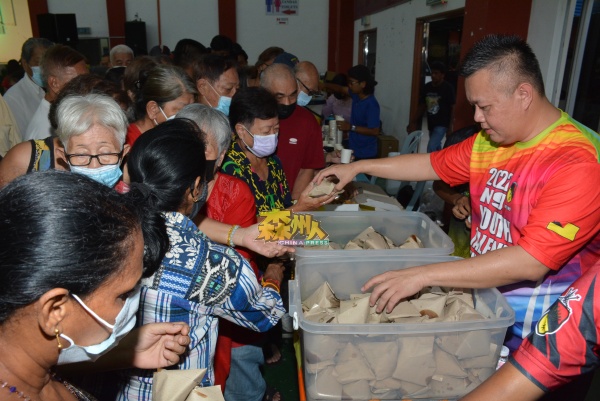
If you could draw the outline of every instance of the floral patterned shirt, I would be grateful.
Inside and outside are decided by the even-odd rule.
[[[212,242],[203,235],[189,218],[177,212],[164,213],[170,244],[170,248],[164,258],[158,271],[150,278],[144,279],[137,322],[138,326],[153,322],[186,322],[190,327],[190,343],[188,351],[174,369],[192,369],[209,368],[201,384],[210,386],[214,381],[213,361],[218,331],[218,317],[224,318],[240,326],[262,332],[270,330],[285,312],[279,293],[269,288],[261,287],[247,261],[232,249]],[[128,381],[120,391],[119,400],[151,400],[153,371],[136,369],[127,370]]]

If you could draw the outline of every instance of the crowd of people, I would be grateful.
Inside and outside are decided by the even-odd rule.
[[[281,400],[280,394],[267,386],[259,367],[280,359],[277,328],[285,312],[285,255],[293,250],[274,242],[257,241],[260,215],[272,211],[311,212],[332,201],[358,173],[399,180],[437,180],[455,206],[454,215],[471,223],[470,258],[389,272],[369,279],[362,290],[372,292],[370,302],[378,312],[391,311],[399,301],[430,285],[475,288],[499,287],[517,314],[505,343],[515,352],[510,362],[466,399],[539,399],[561,399],[555,389],[574,379],[580,389],[600,363],[598,307],[593,298],[600,256],[600,137],[548,102],[537,58],[522,38],[499,35],[487,36],[471,49],[460,66],[469,102],[475,107],[474,120],[482,127],[441,150],[441,141],[450,129],[455,90],[443,81],[444,65],[432,65],[434,80],[424,89],[419,117],[428,113],[432,153],[377,159],[377,136],[381,133],[380,106],[374,94],[377,83],[366,66],[358,65],[323,83],[314,64],[278,47],[268,47],[251,67],[241,46],[218,34],[208,48],[193,39],[182,39],[172,52],[159,48],[154,56],[137,56],[124,44],[111,49],[105,77],[91,74],[84,57],[72,48],[37,38],[27,39],[22,48],[23,77],[0,100],[3,124],[11,127],[0,140],[0,230],[3,240],[0,246],[0,344],[13,352],[0,354],[0,392],[31,400],[152,399],[153,371],[170,365],[177,369],[207,368],[202,386],[221,384],[226,400]],[[331,92],[322,120],[334,115],[354,154],[354,163],[340,165],[337,152],[324,153],[321,126],[307,106],[323,88]],[[308,193],[327,176],[338,180],[333,193],[315,199]],[[567,303],[570,317],[548,324],[548,316]],[[82,372],[114,370],[115,375],[96,374],[93,380],[80,380]],[[450,188],[468,184],[468,197]]]

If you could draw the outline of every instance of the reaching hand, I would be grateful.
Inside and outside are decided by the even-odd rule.
[[[471,212],[470,199],[468,196],[463,195],[454,202],[454,206],[452,210],[453,213],[456,218],[461,220],[465,219],[470,216]]]
[[[305,211],[312,211],[317,209],[321,206],[330,203],[335,199],[337,195],[337,191],[333,190],[330,194],[314,198],[309,196],[309,194],[315,185],[313,182],[310,182],[303,192],[301,193],[297,203],[293,207],[294,212]]]
[[[382,312],[385,307],[388,314],[403,299],[416,293],[421,290],[424,286],[422,282],[422,272],[420,268],[409,268],[401,270],[389,271],[373,277],[361,288],[361,291],[366,292],[373,287],[372,293],[370,297],[370,305],[375,306],[378,313]]]
[[[295,252],[295,248],[281,245],[277,242],[267,242],[263,240],[256,240],[261,234],[258,227],[258,223],[253,225],[245,228],[240,228],[235,232],[234,243],[244,247],[257,253],[270,258],[284,255],[288,252]]]
[[[349,183],[360,171],[358,171],[357,166],[360,162],[344,164],[339,164],[333,165],[322,170],[317,173],[313,181],[317,184],[320,184],[324,178],[332,176],[338,177],[339,181],[335,187],[335,191],[342,191],[345,185]]]
[[[142,326],[132,331],[123,341],[130,342],[132,355],[132,366],[143,369],[154,369],[167,367],[178,363],[180,355],[185,352],[190,341],[189,334],[190,328],[186,323],[181,322],[177,323],[153,323]]]
[[[283,279],[283,273],[285,269],[284,263],[280,262],[272,262],[270,263],[269,263],[265,272],[263,276],[264,279],[273,279],[281,283]]]

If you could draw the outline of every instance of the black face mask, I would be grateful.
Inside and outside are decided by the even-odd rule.
[[[280,120],[285,119],[286,119],[291,116],[291,115],[294,111],[297,103],[293,103],[289,105],[278,104],[277,106],[278,110],[278,116]]]
[[[216,164],[216,160],[206,160],[205,165],[205,182],[209,182],[213,180],[214,178],[214,169]]]

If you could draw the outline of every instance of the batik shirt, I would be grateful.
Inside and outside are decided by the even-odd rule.
[[[516,322],[512,329],[517,343],[508,345],[514,348],[530,333],[541,316],[565,289],[587,270],[600,263],[600,136],[561,112],[561,118],[528,142],[518,142],[510,146],[500,146],[492,142],[484,131],[461,143],[431,154],[432,165],[441,179],[453,186],[469,181],[472,213],[471,255],[475,256],[508,246],[518,245],[551,270],[543,280],[536,282],[524,281],[499,288],[515,311]]]
[[[144,279],[137,322],[138,326],[154,322],[186,322],[190,327],[190,342],[188,349],[175,369],[209,369],[201,384],[205,386],[214,384],[213,360],[218,332],[218,317],[224,318],[240,326],[254,330],[264,332],[275,326],[285,311],[279,294],[270,288],[262,288],[248,263],[234,250],[214,243],[207,239],[190,219],[177,212],[164,213],[170,245],[158,271],[150,278]],[[118,400],[151,400],[153,370],[129,369],[126,373],[128,381],[122,386]]]
[[[509,361],[530,380],[544,391],[550,391],[567,383],[580,375],[591,372],[600,367],[600,357],[599,353],[600,337],[600,279],[598,275],[600,269],[595,269],[587,272],[564,293],[558,299],[540,320],[535,329]]]
[[[272,155],[267,157],[268,171],[268,176],[267,180],[262,180],[254,171],[248,158],[237,142],[233,141],[231,146],[226,155],[221,169],[225,173],[239,178],[248,184],[255,198],[257,215],[263,212],[268,212],[274,210],[282,210],[292,205],[292,200],[285,174],[278,156]]]

